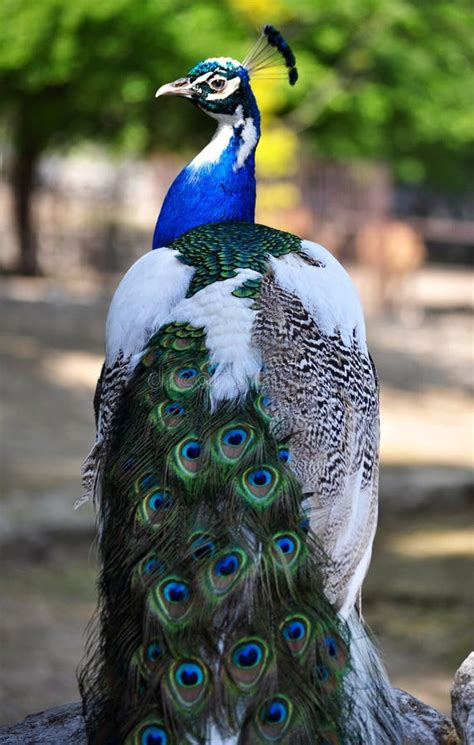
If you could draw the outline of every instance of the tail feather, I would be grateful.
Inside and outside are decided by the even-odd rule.
[[[81,468],[82,478],[83,494],[74,502],[74,509],[77,509],[90,500],[95,504],[100,504],[100,486],[102,477],[103,455],[103,443],[97,440],[96,441],[86,458]]]
[[[254,388],[241,402],[224,402],[210,415],[208,383],[215,370],[209,361],[203,330],[177,322],[162,329],[149,344],[123,398],[103,472],[101,510],[102,533],[101,632],[80,678],[91,743],[188,743],[222,742],[250,745],[273,741],[303,745],[325,739],[332,743],[359,743],[363,735],[346,714],[347,685],[352,670],[350,629],[324,596],[322,570],[327,560],[307,524],[301,487],[288,465],[288,443],[279,441],[266,393]]]
[[[405,742],[403,732],[403,721],[382,661],[369,632],[355,608],[347,621],[351,637],[351,653],[352,667],[345,684],[349,699],[352,703],[352,716],[357,723],[358,729],[364,733],[364,745],[401,745]]]

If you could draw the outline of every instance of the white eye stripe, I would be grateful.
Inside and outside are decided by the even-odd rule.
[[[206,100],[220,100],[226,98],[236,91],[239,87],[241,83],[241,78],[238,76],[227,81],[227,85],[225,87],[223,91],[211,93],[207,95]]]
[[[200,76],[193,81],[192,85],[198,85],[203,82],[207,81],[209,78],[215,74],[215,71],[210,71]]]

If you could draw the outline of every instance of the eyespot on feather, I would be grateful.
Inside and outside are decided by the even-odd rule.
[[[343,672],[346,668],[348,657],[348,652],[346,643],[336,631],[328,630],[318,634],[316,641],[318,656],[322,664],[326,666],[331,670],[335,672]]]
[[[153,347],[144,353],[143,358],[142,356],[141,362],[144,367],[151,367],[159,360],[163,353],[162,350],[157,347]]]
[[[284,463],[290,463],[291,461],[291,454],[289,448],[285,446],[281,446],[278,450],[278,454],[279,460],[283,462]]]
[[[134,482],[133,491],[135,496],[139,496],[145,494],[151,487],[156,486],[160,483],[160,477],[156,474],[152,472],[148,472],[143,475],[139,476]]]
[[[278,494],[278,487],[280,483],[280,476],[277,470],[271,466],[266,464],[255,468],[250,468],[245,471],[238,480],[237,487],[241,495],[249,504],[258,509],[264,509],[274,501]]]
[[[204,382],[204,378],[199,368],[194,366],[179,367],[170,371],[167,375],[165,381],[165,388],[170,396],[172,397],[176,394],[184,396],[192,392]]]
[[[140,645],[133,655],[131,662],[131,667],[135,667],[141,674],[145,680],[150,676],[155,674],[163,664],[164,660],[164,656],[163,649],[160,643],[156,641],[151,641],[144,645]]]
[[[162,647],[160,643],[156,641],[152,641],[147,644],[144,651],[144,663],[147,668],[152,670],[156,668],[163,659],[163,651]]]
[[[264,739],[270,742],[275,742],[285,735],[289,727],[292,714],[292,705],[288,697],[281,695],[276,695],[262,706],[257,714],[256,721],[257,729]]]
[[[169,576],[153,586],[150,591],[149,596],[150,608],[156,611],[169,629],[177,628],[188,622],[193,600],[190,586],[187,582],[176,576]]]
[[[238,460],[248,450],[255,440],[255,432],[249,425],[242,423],[234,423],[236,424],[227,425],[219,430],[216,435],[215,442],[215,451],[218,457],[229,463]]]
[[[196,476],[202,465],[201,459],[202,451],[201,443],[195,436],[190,436],[176,445],[173,451],[173,464],[178,475],[185,478],[192,478]]]
[[[262,416],[264,420],[268,422],[272,419],[273,415],[271,408],[271,397],[265,394],[260,394],[256,396],[254,402],[254,406],[257,412]]]
[[[193,560],[198,561],[211,557],[216,552],[216,543],[205,533],[197,532],[191,536],[191,548]]]
[[[165,571],[165,565],[157,556],[154,551],[150,552],[139,562],[134,571],[132,580],[135,586],[150,587],[155,583],[158,577],[162,576]]]
[[[194,709],[202,704],[209,691],[210,677],[208,669],[200,660],[194,659],[187,659],[185,660],[179,660],[173,663],[168,671],[167,680],[169,689],[178,708],[187,710]]]
[[[272,539],[272,555],[277,567],[281,569],[285,567],[289,569],[294,569],[298,563],[302,555],[302,546],[301,539],[293,531],[282,531],[274,535]]]
[[[175,428],[180,425],[186,412],[185,406],[180,401],[170,401],[168,400],[157,405],[152,411],[150,415],[151,423],[161,431],[163,430]]]
[[[236,548],[222,553],[208,566],[206,574],[207,584],[213,599],[218,599],[228,593],[235,585],[241,577],[248,564],[248,556],[243,550]]]
[[[292,654],[296,656],[300,656],[307,650],[311,635],[311,624],[308,618],[302,614],[293,614],[284,620],[280,627],[283,638]]]
[[[333,670],[330,669],[327,665],[323,664],[317,664],[314,669],[314,674],[315,684],[321,686],[325,690],[332,693],[337,689],[338,685],[338,680]]]
[[[153,715],[150,715],[136,726],[127,736],[123,745],[175,745],[162,721]]]
[[[235,643],[226,658],[226,668],[227,672],[237,686],[243,690],[248,690],[255,686],[261,678],[266,668],[270,655],[269,645],[263,640],[258,637],[248,637],[241,639]]]
[[[159,488],[154,488],[143,498],[138,507],[137,512],[137,520],[140,525],[145,527],[149,527],[155,530],[160,528],[167,513],[173,505],[173,497],[169,491]]]

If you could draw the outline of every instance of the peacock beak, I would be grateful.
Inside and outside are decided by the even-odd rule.
[[[155,97],[166,96],[174,96],[192,97],[195,92],[189,79],[185,77],[170,83],[162,85],[156,92]]]

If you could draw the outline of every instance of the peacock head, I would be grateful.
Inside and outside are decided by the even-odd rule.
[[[288,75],[290,84],[294,85],[298,77],[293,53],[281,34],[272,26],[266,24],[256,45],[242,63],[228,57],[210,58],[200,62],[191,69],[186,76],[160,87],[155,97],[166,95],[186,97],[208,114],[218,119],[222,117],[233,116],[241,110],[245,116],[254,115],[256,106],[250,83],[250,78],[264,77],[268,72],[268,76],[275,77],[280,76],[282,66],[287,68],[284,74]]]
[[[216,117],[234,115],[240,105],[245,113],[250,113],[254,105],[253,94],[251,90],[248,70],[239,62],[230,58],[210,58],[195,65],[186,76],[163,86],[157,91],[156,96],[171,95],[184,97],[189,99],[200,108],[210,115]]]

